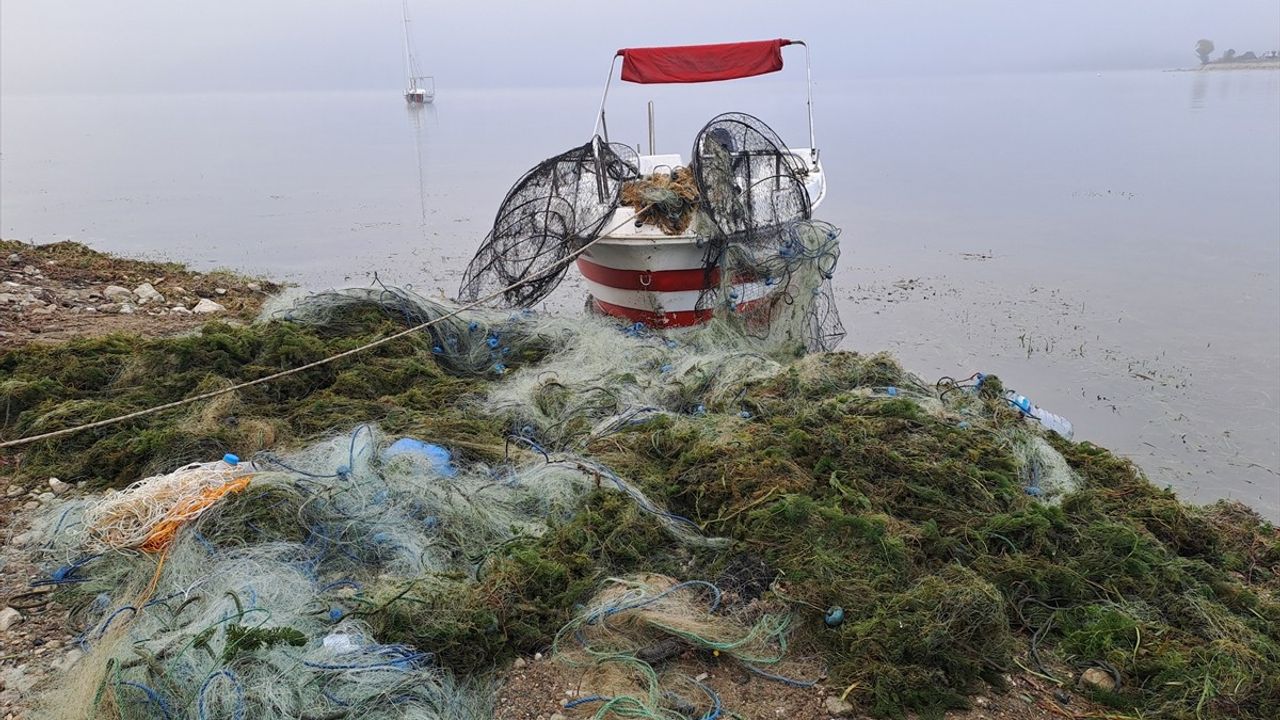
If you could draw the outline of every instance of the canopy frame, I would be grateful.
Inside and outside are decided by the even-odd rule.
[[[805,41],[791,39],[783,47],[797,45],[804,48],[806,83],[806,101],[811,152],[815,161],[818,153],[814,128],[812,90],[811,60],[809,47]],[[619,50],[613,57],[606,80],[599,109],[592,132],[592,137],[601,136],[605,143],[609,142],[606,118],[606,107],[609,91],[619,58],[624,56],[624,50]]]

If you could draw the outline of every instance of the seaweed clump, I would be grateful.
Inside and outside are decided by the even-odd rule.
[[[727,578],[743,572],[742,590],[793,613],[791,646],[822,659],[833,685],[878,716],[933,715],[965,705],[967,696],[1019,669],[1081,691],[1127,715],[1176,718],[1280,718],[1280,532],[1245,507],[1230,502],[1195,508],[1149,482],[1132,464],[1094,445],[1041,437],[1003,404],[991,378],[980,393],[940,394],[912,379],[888,356],[824,352],[739,381],[736,392],[680,389],[677,408],[635,415],[603,427],[590,416],[572,436],[584,453],[630,481],[656,503],[731,544],[688,547],[663,530],[654,513],[616,492],[588,492],[575,511],[547,518],[544,533],[518,533],[467,560],[474,574],[427,573],[363,588],[344,602],[378,640],[434,653],[441,666],[465,675],[481,674],[506,657],[545,648],[609,577],[637,573]],[[409,335],[366,354],[196,405],[30,446],[16,462],[18,477],[31,481],[52,475],[114,487],[192,460],[291,446],[374,420],[388,433],[431,439],[472,463],[555,462],[554,448],[539,447],[513,409],[487,410],[483,402],[508,378],[451,373],[428,338]],[[118,336],[13,351],[0,357],[4,436],[12,438],[120,414],[320,359],[404,326],[375,307],[343,315],[342,327],[273,321],[242,328],[213,322],[193,336],[155,340]],[[227,501],[222,515],[241,513],[245,542],[307,541],[289,522],[300,501],[280,489],[251,489]],[[1028,435],[1060,457],[1077,481],[1051,500],[1029,493]],[[233,641],[234,655],[284,650],[295,636],[284,634]],[[552,344],[507,359],[514,372],[541,373]],[[1079,675],[1096,666],[1116,680],[1106,689],[1078,685]],[[561,401],[538,409],[543,416],[574,411],[572,387]]]

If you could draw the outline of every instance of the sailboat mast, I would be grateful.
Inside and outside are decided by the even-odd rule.
[[[402,10],[404,26],[404,49],[407,75],[410,89],[416,88],[416,82],[414,75],[411,49],[410,46],[409,26],[410,22],[409,17],[408,0],[402,0]]]

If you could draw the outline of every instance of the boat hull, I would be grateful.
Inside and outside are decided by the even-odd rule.
[[[611,226],[619,228],[612,234],[603,236],[577,259],[577,266],[589,291],[591,307],[600,313],[658,328],[688,327],[711,320],[714,309],[706,303],[708,289],[723,288],[718,268],[707,268],[705,239],[693,234],[669,236],[656,229],[634,224],[632,209],[623,207],[616,212]],[[768,302],[780,286],[753,278],[735,278],[724,291],[736,311],[744,312]]]

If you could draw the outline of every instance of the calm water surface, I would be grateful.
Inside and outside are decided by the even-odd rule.
[[[986,370],[1076,424],[1077,437],[1109,446],[1139,463],[1153,479],[1198,500],[1240,498],[1274,519],[1280,512],[1280,72],[1064,74],[851,81],[815,87],[817,135],[832,190],[817,215],[844,228],[842,262],[837,279],[849,350],[890,350],[926,379]],[[397,93],[5,97],[0,105],[0,232],[7,238],[42,241],[72,238],[104,250],[262,273],[316,288],[368,283],[373,278],[449,295],[511,181],[541,159],[586,141],[598,99],[597,89],[456,90],[445,87],[432,107],[406,110]],[[724,109],[754,112],[796,146],[808,144],[801,92],[794,76],[702,88],[616,88],[609,104],[611,137],[634,144],[644,139],[644,102],[657,102],[659,151],[686,153],[700,124]],[[570,279],[558,292],[553,307],[581,307],[582,285]]]

